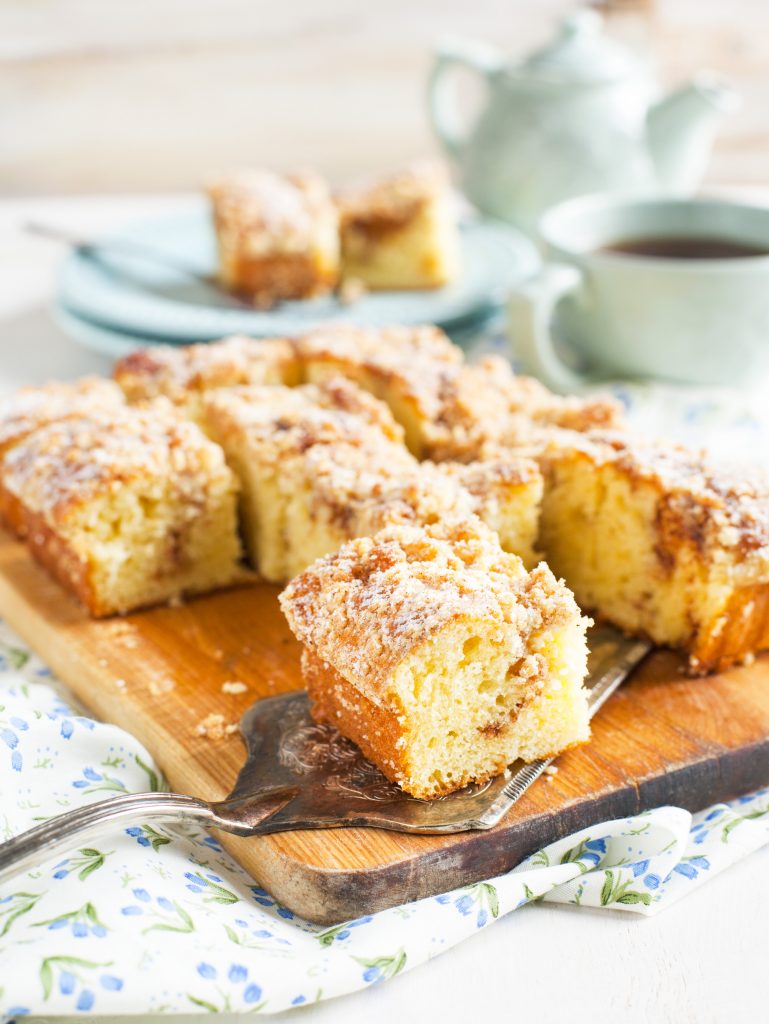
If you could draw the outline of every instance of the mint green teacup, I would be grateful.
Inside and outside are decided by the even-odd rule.
[[[540,275],[519,288],[509,302],[510,333],[515,353],[525,371],[538,377],[555,390],[567,392],[607,378],[655,378],[709,385],[744,385],[769,375],[769,208],[716,199],[615,198],[589,195],[560,204],[546,213],[539,224],[547,261]]]

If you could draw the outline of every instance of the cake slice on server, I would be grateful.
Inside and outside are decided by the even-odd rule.
[[[105,411],[125,405],[123,393],[115,383],[96,377],[87,377],[71,382],[51,382],[43,386],[23,388],[0,402],[0,521],[20,536],[24,536],[25,528],[23,516],[16,500],[4,485],[3,459],[14,447],[36,430],[49,424],[75,415],[96,411]]]
[[[74,415],[35,430],[6,454],[3,464],[3,483],[22,519],[31,553],[96,616],[103,616],[214,589],[242,580],[236,511],[237,483],[218,446],[209,441],[194,423],[180,419],[166,402],[157,402],[141,409],[128,406]]]
[[[315,563],[290,583],[280,596],[281,607],[303,648],[302,667],[315,719],[332,723],[391,779],[416,798],[429,799],[493,777],[518,758],[529,761],[554,755],[589,738],[588,698],[583,685],[587,661],[586,621],[569,590],[542,564],[528,573],[519,558],[502,550],[495,534],[475,518],[426,526],[389,527],[373,537],[351,540],[335,554]]]
[[[321,384],[290,388],[244,388],[212,393],[206,401],[207,431],[223,448],[242,485],[242,520],[252,561],[266,579],[283,583],[317,558],[336,550],[349,538],[373,534],[388,524],[431,523],[446,517],[466,517],[476,513],[502,532],[505,545],[533,563],[542,485],[541,475],[533,460],[509,458],[507,462],[462,466],[419,463],[402,443],[402,432],[385,406],[344,378],[329,379]]]

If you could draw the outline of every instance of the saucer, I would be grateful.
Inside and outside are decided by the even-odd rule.
[[[458,280],[442,289],[370,293],[345,306],[335,296],[285,303],[269,311],[245,309],[180,273],[146,260],[101,251],[97,257],[76,250],[65,259],[59,276],[58,303],[63,311],[95,327],[173,344],[209,340],[238,332],[254,336],[301,334],[327,320],[372,325],[434,323],[446,328],[473,319],[504,303],[510,288],[535,272],[541,260],[533,243],[512,228],[491,221],[477,220],[460,226],[462,272]],[[202,200],[193,200],[175,213],[123,227],[113,238],[162,251],[204,276],[216,272],[215,239],[207,206]]]
[[[157,344],[168,344],[170,339],[151,335],[141,335],[125,332],[90,321],[75,314],[58,302],[53,308],[53,317],[58,326],[85,349],[113,359],[117,359],[137,349]],[[454,342],[464,348],[468,348],[496,324],[499,316],[499,308],[491,307],[466,320],[459,320],[449,325],[447,332]]]

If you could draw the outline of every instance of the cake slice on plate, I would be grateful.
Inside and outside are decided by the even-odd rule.
[[[20,510],[32,554],[96,616],[104,616],[228,585],[242,578],[236,516],[237,483],[220,450],[193,423],[179,419],[165,402],[143,409],[127,408],[81,414],[44,426],[16,445],[4,458],[4,485]]]
[[[281,175],[265,170],[248,170],[231,174],[212,183],[208,188],[218,242],[221,281],[227,288],[253,301],[255,305],[267,308],[283,300],[308,298],[326,293],[336,285],[339,275],[338,213],[325,182],[316,173]]]
[[[649,636],[655,643],[685,650],[693,673],[721,670],[769,646],[769,479],[761,474],[717,466],[703,455],[678,446],[610,433],[586,435],[554,431],[538,456],[546,478],[540,542],[549,564],[570,585],[582,607],[630,633]]]
[[[438,163],[421,163],[393,174],[344,189],[335,196],[340,216],[342,275],[347,280],[358,280],[371,290],[423,289],[440,287],[455,279],[459,271],[460,251],[457,217],[446,169]]]
[[[20,536],[24,534],[23,516],[13,497],[4,486],[3,459],[12,448],[37,429],[48,424],[80,413],[117,408],[124,405],[123,394],[115,383],[96,377],[87,377],[71,382],[52,382],[43,386],[23,388],[0,402],[0,520]]]
[[[314,718],[332,723],[391,779],[415,797],[429,799],[493,777],[518,758],[530,760],[553,755],[589,738],[588,707],[583,681],[586,673],[586,622],[569,590],[543,564],[528,573],[518,557],[503,552],[495,535],[476,518],[424,527],[391,527],[371,538],[351,540],[339,552],[313,564],[284,590],[279,600],[290,626],[303,645],[303,670]]]
[[[208,392],[219,388],[247,385],[299,384],[300,368],[294,348],[289,340],[280,338],[255,339],[243,336],[232,336],[216,342],[187,345],[159,345],[137,350],[120,359],[115,365],[112,375],[130,403],[141,403],[163,395],[185,415],[200,420],[202,398]]]

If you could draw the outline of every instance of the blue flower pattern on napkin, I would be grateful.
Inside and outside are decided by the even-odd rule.
[[[223,1012],[275,1012],[381,983],[418,965],[518,907],[539,900],[590,906],[648,915],[658,912],[769,839],[769,789],[696,814],[669,806],[631,818],[600,824],[547,846],[507,874],[428,899],[327,928],[301,921],[254,883],[211,836],[189,827],[166,828],[140,821],[46,863],[0,887],[0,1015],[16,1018],[27,1015]],[[120,793],[162,788],[164,783],[148,754],[135,739],[115,727],[94,722],[67,704],[47,669],[0,622],[0,742],[0,793],[13,795],[0,809],[0,840],[55,814]]]

